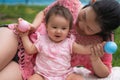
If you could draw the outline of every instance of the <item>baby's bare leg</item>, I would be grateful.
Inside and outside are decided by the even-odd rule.
[[[0,71],[12,60],[15,55],[17,51],[18,42],[17,39],[16,35],[13,33],[13,31],[5,27],[1,27],[0,30]]]
[[[37,74],[33,74],[28,80],[44,80],[44,79],[41,75]]]
[[[0,80],[22,80],[22,77],[21,72],[19,66],[16,62],[13,61],[11,62],[2,70],[1,69],[0,76]]]
[[[69,75],[68,76],[66,80],[84,80],[84,78],[79,74],[73,73]]]

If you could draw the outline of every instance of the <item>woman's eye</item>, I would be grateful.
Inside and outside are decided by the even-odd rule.
[[[88,25],[87,27],[88,31],[93,32],[94,32]]]
[[[86,20],[86,16],[85,12],[84,12],[83,16],[82,16],[84,20]]]

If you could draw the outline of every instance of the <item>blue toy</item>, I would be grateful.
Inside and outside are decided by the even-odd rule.
[[[117,44],[115,42],[111,41],[107,42],[106,41],[106,45],[105,43],[104,48],[105,52],[107,52],[109,54],[114,54],[116,52],[117,48]]]

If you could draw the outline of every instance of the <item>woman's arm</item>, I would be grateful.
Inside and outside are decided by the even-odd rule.
[[[105,43],[104,42],[101,44],[99,44],[91,46],[83,46],[76,43],[73,44],[73,49],[74,53],[83,54],[90,54],[90,58],[93,70],[96,76],[97,75],[99,77],[107,77],[110,73],[110,67],[108,65],[104,65],[107,63],[105,62],[110,63],[111,63],[112,59],[111,55],[107,54],[105,54],[104,49],[103,51],[103,46]],[[109,55],[105,57],[107,58],[104,57],[104,61],[105,60],[103,63],[103,59],[102,61],[100,57],[106,56],[105,55]],[[106,61],[107,59],[108,61],[109,62]]]
[[[36,16],[33,21],[32,24],[33,24],[33,28],[36,30],[42,22],[44,18],[45,14],[44,16],[44,11],[40,11]]]
[[[106,77],[110,74],[110,70],[112,59],[112,55],[111,54],[107,54],[103,51],[97,51],[98,48],[100,48],[100,47],[95,47],[97,48],[91,48],[91,51],[92,55],[91,53],[90,58],[93,70],[95,74],[96,75],[98,75],[96,76],[103,78],[101,77]],[[97,55],[95,54],[104,54],[100,57]],[[104,47],[101,47],[101,49],[102,48]],[[104,60],[101,60],[102,59]]]
[[[110,73],[110,69],[104,64],[100,58],[100,57],[95,56],[97,57],[93,56],[95,57],[91,56],[91,62],[93,70],[95,75],[102,78],[107,77]]]
[[[38,13],[35,17],[32,23],[33,25],[33,29],[35,29],[35,30],[39,27],[42,22],[43,20],[44,22],[44,18],[49,9],[55,5],[58,4],[59,1],[56,1],[52,3],[52,4],[48,6],[43,10]]]

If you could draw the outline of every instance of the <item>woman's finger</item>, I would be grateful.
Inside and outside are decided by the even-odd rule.
[[[93,46],[92,44],[91,51],[91,56],[95,56],[94,44]]]
[[[98,44],[97,46],[98,52],[99,57],[102,57],[104,53],[102,44]]]

